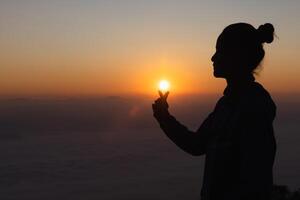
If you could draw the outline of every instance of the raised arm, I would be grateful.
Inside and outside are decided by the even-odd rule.
[[[160,95],[162,96],[156,100],[154,104],[152,104],[153,112],[154,116],[158,122],[161,128],[167,136],[169,138],[179,147],[186,152],[192,155],[197,156],[205,154],[206,149],[206,145],[209,138],[210,125],[212,114],[209,115],[204,121],[198,130],[195,132],[188,130],[188,128],[176,120],[176,118],[171,115],[168,111],[168,105],[166,100],[168,93],[164,95]]]

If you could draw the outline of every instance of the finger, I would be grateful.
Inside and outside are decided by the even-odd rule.
[[[154,105],[152,106],[156,108],[160,107],[161,103],[158,103],[156,102],[151,105]]]
[[[169,91],[167,91],[164,96],[164,98],[166,101],[169,94]]]
[[[163,98],[164,97],[163,93],[159,90],[158,90],[160,97]]]
[[[153,104],[152,105],[153,112],[154,111],[158,110],[157,109],[157,105]]]

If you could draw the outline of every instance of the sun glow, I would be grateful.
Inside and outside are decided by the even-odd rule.
[[[158,87],[159,85],[159,91],[160,89],[163,93],[164,92],[168,91],[170,87],[170,83],[166,80],[162,80],[160,81]]]

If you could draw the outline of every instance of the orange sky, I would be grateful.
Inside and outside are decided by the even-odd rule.
[[[275,1],[270,6],[267,1],[254,2],[244,1],[235,2],[231,1],[211,1],[207,3],[192,1],[150,1],[129,1],[125,3],[105,1],[94,2],[75,1],[42,1],[38,2],[29,0],[25,2],[7,1],[0,1],[0,96],[25,96],[54,95],[63,96],[88,95],[151,94],[156,92],[157,83],[161,78],[168,79],[171,83],[171,92],[176,93],[214,93],[223,91],[225,84],[224,79],[215,79],[212,75],[212,71],[210,58],[214,52],[216,39],[225,26],[231,23],[243,21],[252,24],[256,27],[265,22],[272,22],[280,39],[275,39],[273,43],[265,46],[266,56],[262,64],[263,69],[257,79],[265,85],[271,92],[286,93],[300,93],[300,75],[300,38],[300,25],[297,21],[300,17],[298,10],[300,3]]]

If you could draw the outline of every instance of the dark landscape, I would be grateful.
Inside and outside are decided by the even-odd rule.
[[[99,199],[103,200],[132,199],[199,199],[202,180],[204,158],[191,156],[179,149],[167,139],[152,116],[151,103],[153,99],[149,97],[131,97],[107,96],[109,97],[77,98],[20,98],[0,99],[0,142],[1,154],[0,174],[1,180],[1,199],[15,200],[20,199],[55,199],[59,200],[68,199]],[[294,192],[300,187],[300,167],[299,126],[300,108],[297,97],[292,100],[282,97],[275,96],[278,114],[274,124],[277,141],[277,155],[274,170],[274,182],[277,186],[274,190],[274,199],[299,199],[299,192]],[[219,96],[215,95],[199,95],[197,96],[186,96],[170,97],[170,110],[182,123],[187,125],[191,130],[196,130],[206,115],[213,109],[215,103]]]

